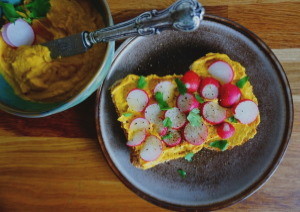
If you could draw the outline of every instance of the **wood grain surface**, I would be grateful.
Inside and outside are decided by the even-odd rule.
[[[13,116],[0,111],[0,211],[91,211],[165,211],[165,210],[149,203],[137,196],[121,183],[108,166],[102,154],[97,138],[95,126],[95,95],[92,95],[89,99],[77,106],[64,112],[49,117],[37,119],[26,119]],[[293,94],[295,115],[293,133],[286,153],[281,164],[273,176],[262,188],[249,198],[222,211],[300,211],[300,80],[300,0],[205,0],[201,2],[206,8],[207,13],[222,16],[238,22],[258,35],[272,48],[282,64],[288,77]],[[163,9],[171,4],[173,0],[108,0],[114,19],[116,23],[132,18],[142,12],[153,9]]]

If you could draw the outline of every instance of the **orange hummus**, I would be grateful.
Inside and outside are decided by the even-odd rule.
[[[86,53],[66,58],[51,59],[49,49],[40,45],[26,46],[22,46],[18,48],[9,47],[0,36],[0,72],[14,89],[16,93],[25,99],[40,102],[53,102],[64,101],[70,98],[80,91],[96,73],[100,65],[104,55],[106,44],[100,44],[96,45]],[[36,36],[34,44],[38,44],[84,31],[92,31],[104,27],[103,21],[101,16],[90,1],[70,0],[50,0],[51,8],[46,17],[33,21],[32,26]]]

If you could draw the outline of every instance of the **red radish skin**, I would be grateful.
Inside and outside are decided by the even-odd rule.
[[[169,117],[172,123],[172,129],[179,129],[183,127],[187,120],[186,115],[182,112],[179,110],[179,108],[174,107],[174,108],[167,110],[165,114],[165,118]]]
[[[177,104],[177,106],[181,112],[187,113],[196,108],[198,108],[200,104],[193,95],[189,93],[185,93],[178,96],[176,104]]]
[[[190,70],[191,71],[186,72],[182,78],[181,80],[185,85],[187,89],[187,92],[192,93],[197,91],[200,84],[201,80],[200,76],[196,73],[194,71]]]
[[[234,117],[239,120],[242,124],[249,124],[255,121],[257,117],[259,114],[259,110],[257,104],[251,100],[247,99],[243,99],[245,100],[241,100],[233,109]]]
[[[204,78],[201,83],[198,91],[201,96],[206,99],[212,100],[218,98],[220,85],[219,81],[211,77],[206,77],[208,78]]]
[[[225,122],[221,123],[221,124],[216,126],[217,132],[219,136],[223,139],[226,139],[232,137],[235,132],[235,129],[233,125],[229,123]]]
[[[139,112],[142,112],[147,105],[149,101],[149,99],[148,95],[144,90],[140,89],[132,89],[128,94],[126,100],[128,105],[131,110]]]
[[[168,101],[172,100],[174,96],[175,86],[172,82],[168,81],[163,81],[159,83],[155,86],[154,90],[154,94],[158,92],[161,92],[163,95],[163,99],[164,101]]]
[[[142,130],[149,130],[150,128],[150,124],[148,120],[144,118],[134,118],[136,119],[132,120],[131,124],[130,122],[129,130],[133,131]]]
[[[18,19],[13,23],[11,23],[2,29],[2,34],[5,41],[7,41],[7,44],[11,45],[13,47],[18,47],[24,45],[32,45],[35,39],[35,35],[33,30],[31,26],[27,22],[22,19]]]
[[[193,126],[189,123],[186,125],[183,132],[184,138],[188,143],[195,145],[199,145],[203,144],[203,143],[207,138],[208,134],[208,130],[206,125],[202,122],[200,126],[195,127]]]
[[[141,130],[134,132],[134,133],[131,139],[129,141],[128,140],[126,144],[131,147],[136,146],[137,146],[143,143],[143,142],[146,138],[146,136],[147,134],[145,130]]]
[[[228,83],[223,85],[222,85],[220,89],[219,102],[220,105],[224,107],[231,107],[236,104],[240,100],[241,96],[241,92],[239,88],[235,85]]]
[[[148,161],[153,161],[157,159],[161,154],[163,149],[163,145],[161,140],[155,136],[151,135],[152,136],[148,136],[143,144],[143,145],[140,152],[140,156],[143,160]]]
[[[171,138],[164,138],[163,141],[166,145],[172,147],[177,145],[180,144],[180,143],[182,139],[180,134],[177,130],[171,129],[167,131],[166,135],[170,134],[171,136]]]
[[[223,61],[218,60],[218,61],[213,62],[208,68],[208,72],[215,78],[221,82],[223,84],[229,83],[232,81],[234,77],[234,73],[232,67],[227,63]]]
[[[202,115],[204,119],[204,120],[213,125],[214,125],[218,124],[222,122],[226,119],[227,113],[226,109],[217,104],[218,103],[212,102],[207,102],[203,104],[202,111]]]

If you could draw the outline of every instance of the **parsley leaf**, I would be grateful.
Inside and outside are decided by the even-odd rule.
[[[237,80],[236,86],[240,88],[243,88],[244,84],[245,85],[249,78],[250,77],[246,76],[242,78],[238,81]]]
[[[129,117],[133,115],[132,113],[123,113],[122,115],[125,117]]]
[[[155,98],[158,103],[159,106],[161,110],[166,110],[171,109],[171,106],[170,108],[167,102],[163,100],[163,93],[161,92],[156,92],[155,94]]]
[[[167,139],[171,139],[173,137],[171,133],[168,134],[164,136],[162,136],[163,141],[164,140]]]
[[[233,123],[238,123],[238,120],[233,116],[232,116],[228,118],[229,121]]]
[[[164,119],[163,122],[163,126],[166,127],[172,127],[172,122],[170,118],[168,117]]]
[[[195,96],[196,100],[200,103],[204,103],[205,101],[199,94],[195,94]]]
[[[200,126],[202,118],[201,117],[199,114],[200,113],[199,109],[196,108],[191,111],[190,112],[187,117],[187,118],[191,125],[195,127]]]
[[[26,5],[25,4],[26,8],[30,11],[30,13],[29,17],[32,18],[41,18],[46,16],[46,15],[49,11],[51,7],[50,1],[48,0],[33,0],[32,2]]]
[[[220,149],[222,151],[226,150],[229,144],[228,144],[227,140],[218,140],[213,142],[212,141],[209,145],[212,147],[214,147]]]
[[[146,80],[144,79],[147,79],[143,76],[140,76],[139,80],[138,78],[137,86],[139,89],[143,89],[147,84]]]
[[[182,178],[185,178],[187,174],[184,170],[180,169],[177,169],[177,171]]]
[[[175,80],[176,83],[180,94],[185,94],[187,91],[186,85],[179,79],[177,77]]]
[[[14,22],[18,19],[23,17],[19,14],[17,12],[13,4],[6,3],[0,2],[0,6],[2,7],[3,11],[4,14],[6,18],[7,18],[9,22]]]
[[[191,162],[194,155],[194,154],[195,153],[191,152],[189,153],[184,157],[187,161]]]

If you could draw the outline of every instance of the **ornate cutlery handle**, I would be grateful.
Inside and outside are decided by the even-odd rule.
[[[164,10],[160,11],[154,10],[147,12],[143,13],[135,18],[125,22],[121,23],[105,28],[92,32],[83,32],[83,38],[87,47],[91,47],[94,43],[113,41],[130,37],[157,34],[164,30],[173,28],[182,31],[192,31],[198,28],[199,24],[203,17],[205,10],[197,0],[179,0],[172,5],[168,8]]]

